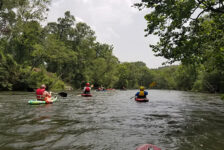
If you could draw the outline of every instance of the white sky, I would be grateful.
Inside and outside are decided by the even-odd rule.
[[[135,2],[139,2],[139,0],[52,0],[52,1],[48,15],[48,22],[57,21],[57,18],[64,16],[64,11],[70,11],[72,15],[74,15],[77,21],[81,21],[86,23],[96,32],[97,40],[102,43],[106,43],[114,46],[113,54],[122,62],[144,61],[149,68],[156,68],[162,66],[162,62],[167,61],[163,58],[159,57],[155,57],[154,54],[148,44],[156,43],[158,41],[158,37],[152,36],[144,37],[145,33],[144,30],[146,27],[146,21],[144,17],[148,10],[143,11],[139,11],[137,8],[131,7]]]

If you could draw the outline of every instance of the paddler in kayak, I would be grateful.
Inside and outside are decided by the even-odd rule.
[[[46,86],[47,85],[43,84],[40,86],[41,87],[37,89],[36,92],[36,96],[37,100],[46,101],[48,103],[52,103],[53,101],[51,99],[51,92],[47,92],[46,90]]]
[[[144,86],[140,86],[140,91],[135,94],[136,97],[139,98],[147,98],[145,97],[149,94],[148,93],[147,91],[144,91]]]
[[[86,85],[83,90],[83,93],[86,94],[90,94],[91,88],[89,83],[86,83]]]

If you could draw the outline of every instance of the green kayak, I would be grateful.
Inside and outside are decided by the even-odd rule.
[[[30,100],[29,99],[28,104],[34,105],[45,104],[50,104],[45,101],[35,100]],[[52,97],[53,103],[57,100],[57,97],[53,97],[53,99]]]

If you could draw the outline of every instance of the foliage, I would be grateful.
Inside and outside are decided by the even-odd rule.
[[[157,69],[153,69],[153,80],[152,84],[154,82],[155,84],[156,85],[151,88],[164,89],[176,89],[177,82],[175,81],[175,77],[177,70],[178,66],[169,66],[171,67],[165,66],[167,67],[161,67]]]
[[[221,99],[224,100],[224,95],[221,95]]]
[[[151,9],[150,13],[145,16],[145,18],[147,21],[147,30],[146,28],[147,35],[152,34],[160,36],[160,41],[155,45],[150,45],[153,49],[157,56],[163,56],[168,59],[169,59],[171,63],[179,60],[183,62],[192,62],[198,59],[197,57],[201,57],[203,49],[200,48],[202,44],[206,43],[205,37],[210,37],[209,40],[214,36],[224,36],[219,32],[223,32],[222,28],[223,26],[223,18],[224,8],[223,1],[190,0],[186,1],[187,0],[175,0],[171,1],[163,0],[159,1],[142,0],[142,2],[134,5],[141,9],[145,7]],[[207,35],[205,32],[201,35],[202,28],[207,19],[207,18],[212,21],[215,26],[211,26],[207,31]],[[213,31],[219,31],[213,33],[208,30],[214,28]],[[202,37],[198,36],[199,33]],[[208,34],[212,33],[212,35]]]
[[[11,75],[12,71],[11,68],[13,68],[16,64],[13,62],[11,57],[9,56],[3,56],[5,55],[1,52],[3,51],[0,51],[0,90],[10,90],[12,89],[12,85],[13,85],[11,81],[10,83],[11,79],[10,77],[12,77]]]
[[[113,55],[113,45],[98,42],[95,33],[90,26],[83,22],[77,22],[74,16],[67,10],[63,17],[58,18],[56,22],[50,22],[45,26],[41,25],[46,13],[48,9],[49,0],[0,0],[0,90],[25,90],[29,88],[37,88],[44,83],[51,89],[63,89],[68,84],[76,88],[81,88],[88,81],[96,87],[101,86],[108,88],[138,88],[142,85],[148,88],[187,90],[217,92],[224,92],[224,35],[223,24],[224,20],[223,9],[222,1],[196,1],[192,0],[188,1],[156,1],[142,0],[142,3],[136,4],[139,8],[145,7],[153,9],[145,17],[148,22],[148,26],[146,30],[147,34],[154,34],[160,36],[160,41],[155,45],[151,45],[156,55],[166,57],[170,63],[179,60],[182,64],[178,66],[168,66],[155,69],[149,69],[144,62],[128,62],[120,63],[117,57]]]
[[[177,82],[177,89],[202,91],[217,92],[223,92],[224,84],[223,86],[224,60],[224,32],[223,28],[224,24],[224,1],[220,1],[216,0],[212,1],[200,0],[172,0],[174,1],[164,0],[158,1],[142,0],[142,2],[135,4],[140,10],[146,8],[150,9],[150,11],[145,17],[147,24],[146,35],[153,34],[159,36],[160,39],[158,43],[150,46],[154,51],[156,56],[162,56],[167,59],[168,64],[177,61],[181,61],[182,64],[176,73],[175,78]],[[201,67],[204,70],[200,71]]]
[[[148,88],[150,83],[153,82],[153,76],[151,71],[146,67],[145,63],[141,62],[134,62],[132,63],[124,63],[120,65],[119,64],[118,73],[118,77],[119,79],[116,86],[118,88],[124,88],[122,87],[129,88],[139,88],[140,85],[144,86]]]
[[[30,88],[34,88],[35,89],[40,87],[40,85],[45,84],[47,85],[48,89],[54,90],[53,89],[57,90],[64,89],[65,84],[59,79],[58,78],[56,75],[57,74],[50,73],[43,69],[42,69],[38,71],[32,71],[30,74],[28,79],[27,80],[27,84],[28,84]]]
[[[176,72],[175,77],[175,78],[177,89],[186,90],[191,90],[194,83],[196,79],[197,73],[194,67],[190,66],[191,65],[185,66],[187,65],[181,65],[183,66],[179,66]]]

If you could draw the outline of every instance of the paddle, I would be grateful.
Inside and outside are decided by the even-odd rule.
[[[62,97],[67,97],[67,93],[63,92],[58,93],[50,92],[56,94],[57,94]]]
[[[131,99],[135,97],[134,95],[133,97],[129,98]]]
[[[67,97],[67,93],[63,92],[61,92],[59,93],[57,94],[63,97]]]

